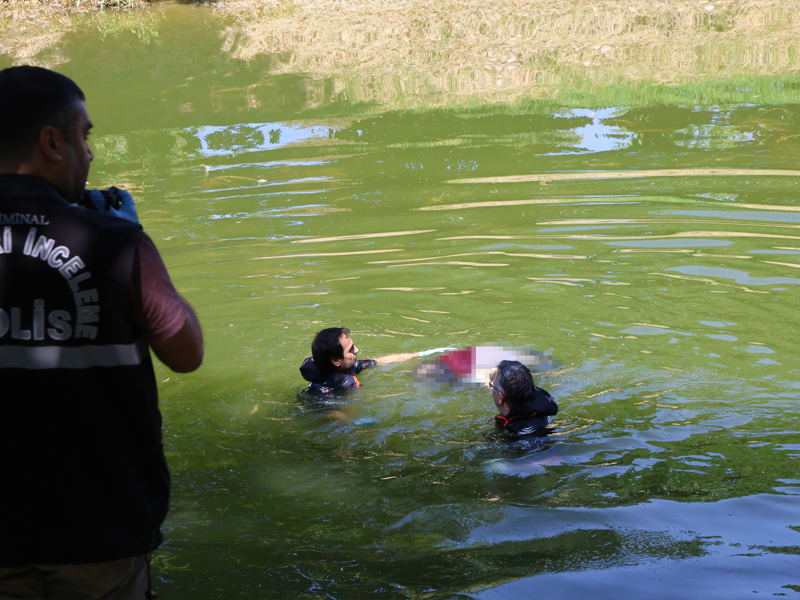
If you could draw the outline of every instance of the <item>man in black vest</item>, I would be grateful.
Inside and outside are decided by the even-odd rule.
[[[333,327],[318,331],[312,343],[312,357],[306,358],[300,368],[301,375],[309,383],[308,390],[317,395],[324,395],[353,388],[360,388],[360,383],[356,376],[365,369],[371,369],[378,365],[385,365],[403,362],[415,358],[454,349],[450,348],[438,348],[422,352],[400,353],[383,356],[375,359],[357,360],[358,349],[350,336],[350,329],[342,327]]]
[[[0,386],[0,445],[3,513],[0,525],[0,597],[143,598],[148,590],[149,553],[163,542],[160,526],[166,516],[169,493],[169,475],[163,451],[155,376],[148,346],[173,371],[190,372],[200,367],[203,355],[202,333],[194,311],[175,291],[155,246],[138,224],[129,195],[124,209],[110,215],[76,205],[82,198],[92,156],[87,140],[91,126],[81,90],[67,77],[37,67],[16,67],[0,71]]]
[[[503,359],[490,375],[489,386],[492,392],[493,403],[501,413],[494,417],[495,425],[511,436],[522,436],[539,433],[549,422],[548,417],[558,414],[558,407],[556,401],[546,390],[536,387],[531,373],[527,366],[517,361]]]

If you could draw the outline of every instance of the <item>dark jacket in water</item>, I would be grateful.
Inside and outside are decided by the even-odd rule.
[[[498,415],[494,417],[496,426],[515,436],[522,436],[531,434],[548,425],[548,416],[558,414],[558,407],[554,398],[545,390],[535,387],[535,396],[532,400],[520,405],[513,406],[508,415]]]
[[[301,374],[305,380],[310,382],[308,387],[309,391],[320,394],[328,394],[333,392],[350,388],[356,388],[360,387],[360,383],[355,376],[365,369],[371,369],[376,365],[377,361],[373,359],[368,359],[356,361],[355,367],[347,373],[340,373],[336,372],[325,375],[319,370],[312,357],[307,357],[300,368]]]

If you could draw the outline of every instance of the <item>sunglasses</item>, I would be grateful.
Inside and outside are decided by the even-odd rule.
[[[501,393],[505,393],[503,391],[500,387],[494,385],[492,381],[489,381],[488,383],[489,387],[496,390]]]

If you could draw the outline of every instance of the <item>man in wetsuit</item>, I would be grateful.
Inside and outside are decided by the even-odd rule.
[[[336,391],[360,387],[360,383],[356,376],[364,370],[373,368],[377,365],[381,365],[397,363],[449,349],[439,348],[423,352],[401,353],[388,355],[375,359],[357,360],[358,349],[350,336],[350,330],[342,327],[326,328],[317,333],[312,343],[312,356],[305,359],[300,369],[303,378],[310,382],[308,387],[310,391],[320,394],[328,394]]]
[[[91,124],[80,88],[69,79],[48,69],[24,66],[0,70],[0,381],[0,453],[3,477],[3,514],[0,525],[0,598],[144,598],[148,591],[150,553],[163,542],[160,527],[168,511],[169,475],[162,444],[156,382],[150,350],[173,372],[191,372],[199,367],[203,358],[202,332],[194,311],[176,291],[156,247],[139,225],[132,197],[126,193],[117,207],[106,206],[104,194],[94,189],[91,208],[80,207],[93,154],[87,142]]]
[[[558,407],[553,397],[546,391],[535,386],[530,370],[520,362],[505,360],[499,363],[489,382],[494,404],[500,412],[494,419],[497,426],[514,436],[524,436],[535,432],[548,425],[548,417],[558,413]]]

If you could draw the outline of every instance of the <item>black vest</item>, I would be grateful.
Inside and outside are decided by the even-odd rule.
[[[345,374],[336,372],[325,375],[321,372],[314,361],[313,357],[308,357],[304,361],[300,368],[301,374],[305,380],[310,382],[307,389],[311,392],[317,395],[323,395],[348,389],[360,387],[360,383],[355,376],[366,369],[371,369],[375,367],[378,362],[374,359],[366,359],[357,361],[349,373]]]
[[[139,225],[68,204],[50,185],[36,177],[0,175],[0,394],[0,452],[3,458],[2,481],[3,515],[0,519],[0,567],[29,564],[69,564],[106,561],[148,552],[162,543],[160,526],[166,515],[169,493],[169,475],[161,441],[161,417],[158,409],[156,382],[148,348],[134,320],[131,285],[134,262],[138,259],[135,241]]]
[[[548,417],[558,414],[558,407],[554,398],[545,390],[534,386],[534,397],[525,403],[513,406],[508,415],[498,415],[494,417],[495,424],[513,436],[523,436],[535,433],[548,425]]]

